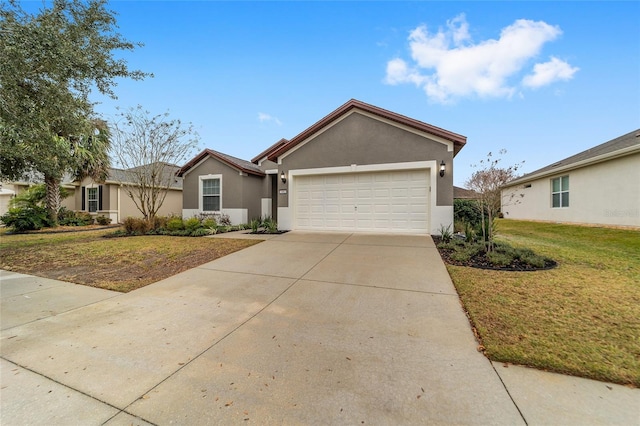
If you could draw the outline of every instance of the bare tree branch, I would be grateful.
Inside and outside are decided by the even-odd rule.
[[[472,166],[478,168],[465,183],[465,186],[479,194],[478,201],[481,211],[483,240],[488,243],[488,251],[493,251],[494,226],[493,221],[497,216],[502,203],[502,195],[501,188],[507,183],[517,177],[516,171],[523,165],[524,161],[505,168],[499,166],[500,158],[493,158],[492,152],[489,152],[486,159],[481,160],[479,164]],[[500,155],[506,154],[506,150],[499,150]],[[512,200],[516,194],[511,194]]]
[[[112,178],[120,183],[146,220],[152,221],[165,200],[168,190],[178,184],[176,172],[198,146],[199,138],[191,123],[185,126],[179,119],[171,119],[168,112],[153,116],[139,105],[118,114],[119,119],[111,125],[112,133],[111,155],[121,170],[115,170]]]

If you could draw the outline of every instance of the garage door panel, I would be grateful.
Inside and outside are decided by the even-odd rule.
[[[301,176],[295,178],[293,191],[294,229],[304,229],[360,231],[383,231],[427,233],[428,228],[429,174],[427,170],[397,171],[327,175]]]

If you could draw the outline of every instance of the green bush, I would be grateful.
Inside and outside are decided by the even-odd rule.
[[[446,243],[450,242],[452,239],[451,225],[446,226],[442,225],[440,227],[440,236],[443,242]]]
[[[94,219],[89,213],[85,212],[74,212],[63,207],[59,210],[58,217],[58,221],[59,225],[66,226],[85,226],[90,225],[94,223]]]
[[[468,223],[475,227],[481,223],[481,211],[477,201],[476,200],[454,199],[454,221]]]
[[[211,217],[207,217],[202,220],[202,227],[208,229],[214,229],[217,227],[217,223],[215,219]]]
[[[112,219],[105,216],[97,216],[96,218],[96,222],[100,225],[109,225],[112,221]]]
[[[127,217],[123,223],[125,230],[128,235],[143,235],[150,231],[149,223],[145,220],[141,218]]]
[[[193,217],[183,221],[184,227],[184,229],[190,231],[188,232],[192,232],[202,227],[200,220],[197,218]]]
[[[272,233],[277,233],[278,229],[278,227],[277,223],[274,219],[269,216],[266,216],[263,220],[261,225],[264,227],[266,232],[269,233],[274,234]]]
[[[500,267],[510,265],[514,261],[514,257],[508,253],[494,252],[496,251],[485,254],[487,258],[492,265]]]
[[[450,254],[452,259],[460,262],[465,262],[469,260],[475,256],[480,254],[484,252],[485,250],[484,246],[481,244],[461,243],[463,244],[456,244],[454,249],[454,253]]]
[[[250,223],[250,227],[253,233],[257,233],[259,228],[261,224],[261,221],[258,219],[252,219]]]
[[[0,221],[7,226],[12,228],[14,232],[20,233],[31,230],[38,230],[49,225],[48,216],[45,208],[37,206],[32,206],[28,207],[11,207],[6,214],[0,217]]]
[[[175,216],[168,219],[165,228],[169,231],[178,231],[183,230],[185,229],[184,222],[181,217],[175,217]]]
[[[200,237],[210,235],[213,233],[213,230],[209,228],[200,228],[193,230],[190,234],[190,236],[195,237]]]

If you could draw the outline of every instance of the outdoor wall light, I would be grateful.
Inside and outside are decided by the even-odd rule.
[[[284,171],[283,170],[280,176],[280,180],[281,178],[282,183],[286,183],[287,179],[286,180],[286,175]]]
[[[446,167],[444,160],[442,160],[442,162],[440,164],[440,168],[439,173],[440,177],[443,177],[445,173]]]

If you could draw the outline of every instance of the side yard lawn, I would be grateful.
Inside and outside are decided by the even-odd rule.
[[[0,236],[0,269],[2,269],[117,291],[126,292],[139,288],[260,242],[255,240],[248,240],[155,236],[104,238],[104,234],[113,233],[112,230],[43,234],[4,234]]]
[[[557,372],[640,387],[640,231],[508,220],[498,220],[498,240],[507,241],[517,247],[529,247],[539,254],[553,258],[559,265],[554,270],[531,272],[502,272],[447,265],[451,277],[489,358],[496,361],[515,363]]]

